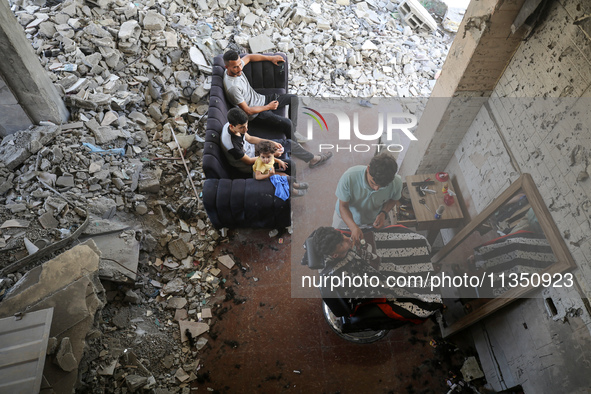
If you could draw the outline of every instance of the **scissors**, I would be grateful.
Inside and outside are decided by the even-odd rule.
[[[426,203],[426,200],[423,198],[419,200],[419,203],[423,205],[432,213],[434,213],[429,207]]]

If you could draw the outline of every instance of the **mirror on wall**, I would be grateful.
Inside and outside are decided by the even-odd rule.
[[[439,252],[431,260],[440,268],[441,290],[446,306],[442,328],[444,337],[460,331],[519,298],[541,297],[543,288],[575,286],[573,275],[568,272],[575,264],[549,212],[530,175],[524,174],[463,229]]]

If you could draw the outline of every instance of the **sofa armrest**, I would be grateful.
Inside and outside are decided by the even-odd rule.
[[[280,228],[289,226],[291,222],[290,203],[289,199],[285,201],[275,196],[275,188],[269,180],[260,181],[252,179],[208,179],[204,182],[203,193],[203,203],[212,224],[217,228],[227,227],[232,228]]]

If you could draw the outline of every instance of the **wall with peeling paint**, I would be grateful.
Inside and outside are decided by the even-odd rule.
[[[551,4],[547,17],[519,47],[487,102],[481,109],[455,152],[446,170],[458,175],[458,182],[472,216],[481,211],[522,173],[531,173],[578,267],[574,272],[582,291],[573,290],[549,295],[560,305],[575,302],[585,310],[584,315],[570,318],[569,330],[558,327],[563,322],[555,322],[540,308],[539,300],[524,300],[486,319],[472,329],[480,355],[492,352],[499,356],[494,360],[480,359],[494,388],[501,389],[508,381],[523,385],[525,392],[588,392],[591,388],[583,385],[576,376],[589,376],[591,318],[580,298],[591,298],[591,177],[591,110],[591,19],[582,19],[591,13],[591,3],[581,0],[558,0]],[[483,342],[485,330],[488,344]],[[550,358],[542,361],[550,353]]]

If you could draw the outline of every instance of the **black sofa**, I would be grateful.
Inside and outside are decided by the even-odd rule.
[[[250,176],[239,172],[229,165],[222,150],[220,135],[223,127],[227,122],[227,111],[233,107],[226,99],[223,87],[223,75],[225,71],[222,55],[218,55],[213,62],[212,81],[206,129],[206,138],[203,154],[203,168],[206,179],[203,188],[203,203],[209,219],[216,228],[281,228],[291,225],[290,210],[290,200],[284,201],[274,195],[275,189],[270,180],[257,181]],[[244,67],[243,71],[255,90],[263,95],[275,93],[282,94],[288,92],[288,64],[285,54],[277,53],[286,59],[282,66],[276,66],[271,62],[251,62]],[[254,136],[270,139],[281,139],[286,137],[280,132],[270,128],[249,126],[248,133]],[[284,107],[275,112],[285,117],[286,112]]]

